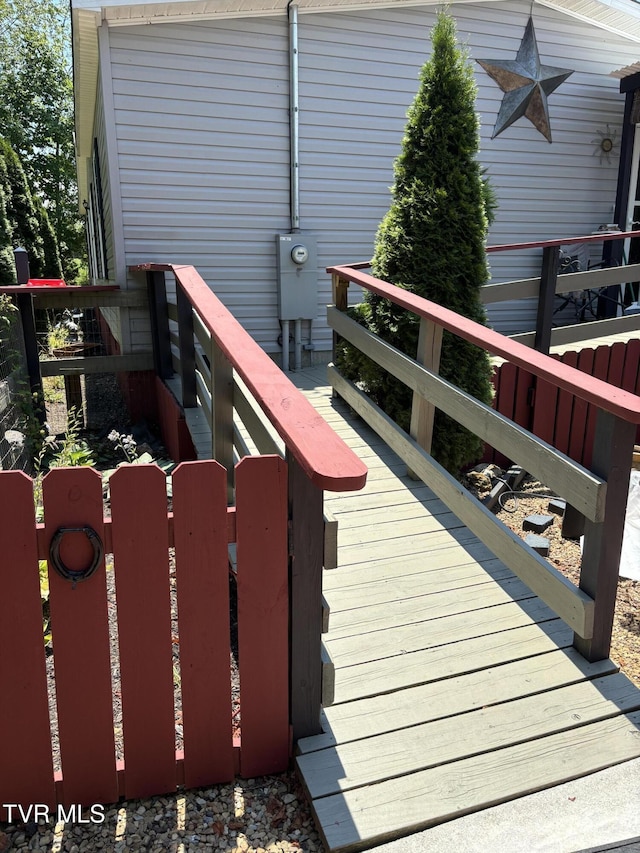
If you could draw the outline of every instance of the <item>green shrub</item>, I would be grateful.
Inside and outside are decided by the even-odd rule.
[[[488,216],[494,213],[495,199],[477,160],[479,137],[475,107],[476,85],[466,51],[457,45],[455,21],[445,12],[440,12],[431,34],[432,55],[421,71],[420,89],[408,113],[401,153],[396,161],[392,203],[378,230],[372,266],[374,275],[482,324],[487,320],[480,298],[480,287],[488,281],[489,273],[485,250]],[[412,391],[343,341],[338,354],[338,365],[344,374],[361,385],[371,398],[403,428],[409,430]],[[441,376],[486,403],[491,401],[491,368],[487,353],[446,332],[443,341],[440,369]],[[412,357],[416,355],[420,319],[377,295],[367,292],[364,304],[350,311],[352,317],[385,340]],[[481,441],[440,411],[436,412],[432,455],[452,473],[481,456]]]

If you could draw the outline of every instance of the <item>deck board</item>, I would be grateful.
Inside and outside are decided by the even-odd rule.
[[[322,711],[323,732],[298,743],[297,767],[328,852],[339,853],[364,849],[640,756],[640,692],[609,660],[589,664],[572,647],[573,633],[464,527],[424,484],[409,478],[403,465],[375,433],[340,400],[331,399],[324,370],[310,369],[291,376],[320,412],[369,467],[367,487],[360,493],[325,495],[325,506],[338,519],[338,567],[324,573],[324,593],[331,609],[329,631],[323,638],[336,668],[334,704]]]

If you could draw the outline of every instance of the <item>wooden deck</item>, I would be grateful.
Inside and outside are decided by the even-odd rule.
[[[325,641],[336,668],[335,702],[323,712],[323,733],[298,742],[297,766],[328,852],[364,849],[640,756],[640,691],[609,661],[590,664],[572,649],[571,631],[472,535],[423,484],[407,478],[404,465],[341,400],[332,400],[320,367],[290,375],[322,415],[369,467],[368,483],[362,492],[325,495],[325,506],[338,520],[338,568],[324,573],[324,593],[332,612]]]

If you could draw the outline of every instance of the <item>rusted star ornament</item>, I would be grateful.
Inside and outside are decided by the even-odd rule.
[[[547,97],[572,74],[572,70],[562,69],[541,64],[532,18],[530,16],[515,60],[477,60],[482,67],[498,84],[505,94],[498,115],[492,136],[494,138],[524,115],[542,135],[552,143]]]

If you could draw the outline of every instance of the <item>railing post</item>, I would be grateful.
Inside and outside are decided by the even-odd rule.
[[[154,365],[156,373],[161,379],[165,380],[173,377],[173,367],[169,329],[169,321],[166,290],[165,272],[151,271],[146,273],[148,299],[151,325],[152,343],[154,358]]]
[[[212,457],[227,469],[227,492],[229,504],[233,502],[234,470],[233,445],[233,368],[231,363],[212,336],[210,357],[212,388]]]
[[[548,354],[550,349],[553,311],[556,290],[560,250],[560,246],[544,246],[543,254],[537,314],[536,329],[534,348],[539,351]]]
[[[333,303],[338,310],[342,311],[346,311],[348,307],[348,297],[349,281],[334,273],[332,276],[332,295]],[[336,359],[336,354],[339,337],[337,333],[333,331],[332,356],[332,361],[335,365]],[[335,398],[337,395],[334,389],[331,396]]]
[[[20,317],[24,344],[27,370],[31,394],[34,401],[34,412],[40,423],[44,423],[46,415],[44,407],[42,381],[37,343],[33,296],[28,293],[18,293],[17,300]]]
[[[184,408],[194,408],[197,404],[197,390],[195,372],[195,351],[193,313],[192,306],[180,283],[176,280],[176,286],[180,359],[180,369],[182,392],[182,404]]]
[[[607,481],[607,486],[603,521],[597,523],[586,519],[579,587],[595,600],[593,636],[589,641],[574,635],[574,646],[590,661],[602,660],[609,656],[619,573],[619,565],[622,543],[636,425],[600,409],[597,418],[591,469],[594,473]]]
[[[416,360],[429,370],[437,374],[439,370],[443,333],[443,328],[432,321],[421,317],[420,322]],[[432,403],[414,391],[412,404],[410,428],[410,435],[424,449],[430,454],[433,435],[433,427],[435,412],[435,407]],[[416,479],[420,479],[409,470],[408,475]]]
[[[322,576],[324,533],[322,490],[313,484],[291,453],[287,450],[286,459],[288,465],[290,538],[290,635],[291,649],[290,710],[294,741],[321,732],[322,674],[321,642],[322,626]]]

